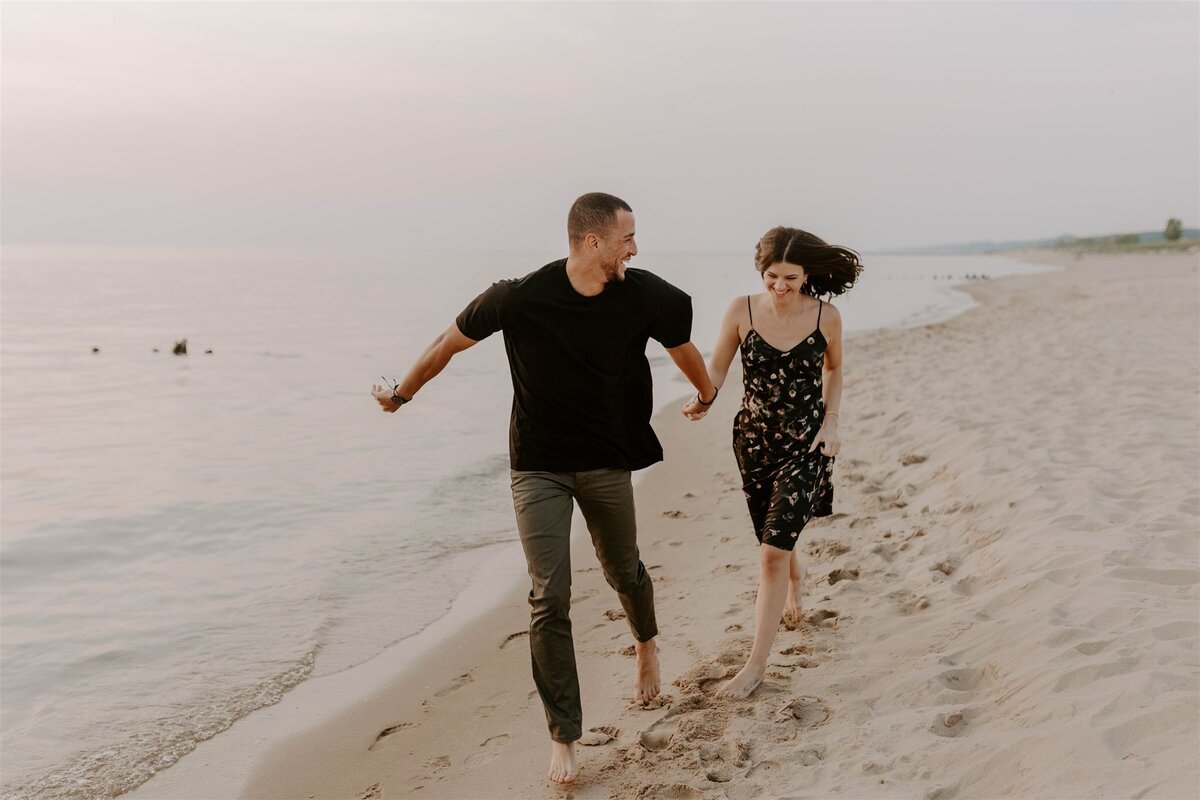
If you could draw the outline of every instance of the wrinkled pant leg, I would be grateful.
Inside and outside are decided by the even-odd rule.
[[[531,611],[529,634],[533,678],[543,704],[551,738],[559,742],[573,742],[582,736],[582,708],[569,614],[571,594],[570,538],[574,483],[573,474],[513,470],[512,487],[515,515],[531,581],[529,600]]]
[[[655,612],[652,581],[640,557],[636,539],[637,528],[631,474],[628,470],[607,469],[576,473],[576,498],[588,526],[595,550],[607,582],[618,594],[632,632],[638,642],[647,642],[658,634]]]

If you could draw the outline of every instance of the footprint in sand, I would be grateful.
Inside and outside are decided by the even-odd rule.
[[[929,728],[930,732],[945,738],[957,738],[966,734],[969,728],[968,721],[973,714],[969,709],[964,710],[938,714],[934,719]]]
[[[793,671],[796,669],[809,669],[816,668],[821,664],[811,659],[802,657],[790,662],[772,662],[769,666],[773,668],[777,668],[789,671]]]
[[[840,617],[840,612],[830,609],[816,609],[809,612],[803,616],[803,621],[812,627],[836,628]]]
[[[946,670],[936,676],[938,681],[946,688],[956,691],[971,691],[994,684],[999,672],[993,665],[982,668],[965,667]]]
[[[792,645],[778,652],[781,655],[811,655],[813,651],[811,647],[804,645]]]
[[[1109,678],[1128,674],[1138,667],[1139,660],[1134,658],[1120,658],[1106,663],[1086,665],[1069,671],[1061,676],[1051,689],[1055,694],[1082,687],[1091,688],[1094,683]]]
[[[662,512],[662,516],[674,519],[678,519],[687,518],[687,514],[685,512],[678,510],[670,510]]]
[[[620,730],[614,726],[608,725],[604,725],[591,728],[585,732],[579,741],[582,746],[600,746],[605,745],[620,737]]]
[[[909,453],[901,456],[900,460],[901,466],[908,466],[925,462],[929,456],[923,454]]]
[[[366,789],[358,796],[358,800],[382,800],[382,791],[380,783],[376,783]]]
[[[647,784],[639,787],[634,796],[639,800],[691,800],[700,798],[704,796],[701,792],[685,784],[679,783],[671,784]]]
[[[513,697],[513,693],[509,691],[502,691],[487,698],[479,707],[477,711],[478,715],[482,718],[488,718],[499,708],[503,707]]]
[[[954,583],[952,588],[955,593],[967,597],[972,596],[978,592],[981,581],[976,576],[968,576],[958,580]]]
[[[1083,642],[1076,645],[1071,649],[1081,654],[1090,656],[1104,651],[1112,644],[1114,640],[1097,640],[1095,641]]]
[[[795,724],[802,728],[808,729],[817,727],[827,722],[832,715],[832,711],[819,698],[812,696],[802,696],[791,699],[781,707],[775,716],[777,722]]]
[[[901,614],[906,615],[919,611],[922,611],[929,607],[930,601],[925,597],[917,595],[908,590],[900,589],[887,594],[886,597],[896,603]]]
[[[1115,578],[1132,581],[1137,581],[1172,586],[1188,586],[1197,584],[1200,580],[1200,574],[1191,569],[1165,569],[1126,567],[1122,567],[1111,570],[1104,574]]]
[[[404,722],[386,728],[377,734],[375,741],[369,746],[368,750],[373,751],[380,745],[381,740],[401,730],[412,727],[414,723],[408,722]]]
[[[604,612],[603,616],[611,621],[615,621],[627,618],[624,610],[614,609],[609,609]]]
[[[670,745],[672,736],[674,735],[674,729],[669,727],[656,729],[652,728],[640,734],[639,739],[639,743],[645,750],[653,752],[664,750]]]
[[[498,758],[504,746],[511,738],[510,734],[504,733],[489,738],[480,745],[481,751],[468,756],[464,763],[467,769],[474,769],[492,762]]]
[[[437,692],[434,696],[440,698],[450,694],[473,682],[475,678],[469,673],[464,673],[456,678],[450,686]]]
[[[805,544],[805,551],[808,555],[816,560],[831,560],[849,551],[850,547],[837,540],[829,539],[816,539]]]
[[[946,576],[952,575],[957,567],[955,559],[949,558],[944,558],[931,565],[930,570],[939,572]]]
[[[1161,641],[1170,641],[1182,639],[1193,639],[1200,638],[1200,626],[1193,622],[1183,621],[1177,621],[1164,624],[1154,628],[1150,632],[1157,639]]]
[[[770,759],[755,763],[747,772],[745,777],[760,780],[765,780],[766,785],[771,784],[770,776],[779,772],[781,765],[777,762]]]
[[[828,573],[827,578],[829,585],[834,585],[840,581],[847,580],[858,580],[860,572],[858,568],[844,568],[835,569]]]
[[[814,745],[800,750],[796,755],[800,763],[805,766],[813,766],[823,760],[826,752],[824,745]]]
[[[732,768],[727,765],[720,765],[718,767],[706,770],[706,779],[715,783],[726,783],[732,780],[735,774]]]

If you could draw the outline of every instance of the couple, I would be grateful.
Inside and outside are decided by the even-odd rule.
[[[577,774],[576,743],[582,736],[582,711],[569,614],[571,577],[569,541],[573,503],[579,503],[606,580],[619,595],[635,640],[634,701],[645,705],[660,693],[653,586],[638,553],[631,472],[662,460],[663,451],[650,425],[653,385],[645,350],[649,337],[659,342],[698,392],[682,411],[693,421],[702,418],[715,400],[736,349],[741,348],[746,393],[735,423],[734,445],[761,554],[754,645],[746,666],[718,691],[727,697],[746,697],[759,685],[784,608],[798,614],[801,570],[792,549],[810,516],[831,514],[830,465],[840,446],[836,421],[841,395],[841,321],[837,310],[816,298],[820,294],[839,294],[852,286],[862,268],[857,255],[800,230],[774,227],[757,243],[755,261],[767,293],[734,300],[726,314],[709,368],[691,341],[691,297],[654,274],[625,266],[637,252],[632,207],[610,194],[590,193],[577,198],[568,215],[569,256],[518,279],[497,282],[471,302],[451,326],[434,341],[395,388],[373,386],[372,393],[385,412],[395,412],[444,368],[454,355],[502,330],[514,388],[510,435],[512,495],[518,530],[532,582],[530,640],[533,675],[553,740],[549,779],[570,784]]]

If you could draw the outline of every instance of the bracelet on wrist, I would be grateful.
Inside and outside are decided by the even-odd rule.
[[[411,398],[405,398],[398,393],[399,383],[394,379],[390,381],[385,376],[381,376],[386,385],[392,388],[391,402],[398,407],[403,405],[411,401]]]
[[[827,417],[831,415],[839,418],[840,420],[840,413],[837,411],[832,411],[828,410],[825,412],[825,416]]]
[[[711,401],[706,402],[702,400],[699,392],[697,393],[696,398],[697,402],[701,405],[706,407],[710,406],[714,403],[717,398],[719,394],[719,388],[714,387],[714,395]]]

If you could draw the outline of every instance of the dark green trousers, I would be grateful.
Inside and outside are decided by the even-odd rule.
[[[582,710],[569,613],[571,594],[570,533],[574,505],[577,501],[588,527],[605,579],[617,593],[635,639],[644,643],[657,635],[652,582],[640,558],[636,540],[636,523],[630,471],[607,469],[569,473],[512,470],[512,490],[517,524],[532,584],[530,593],[531,619],[529,634],[534,682],[542,700],[552,740],[572,743],[582,736]]]

